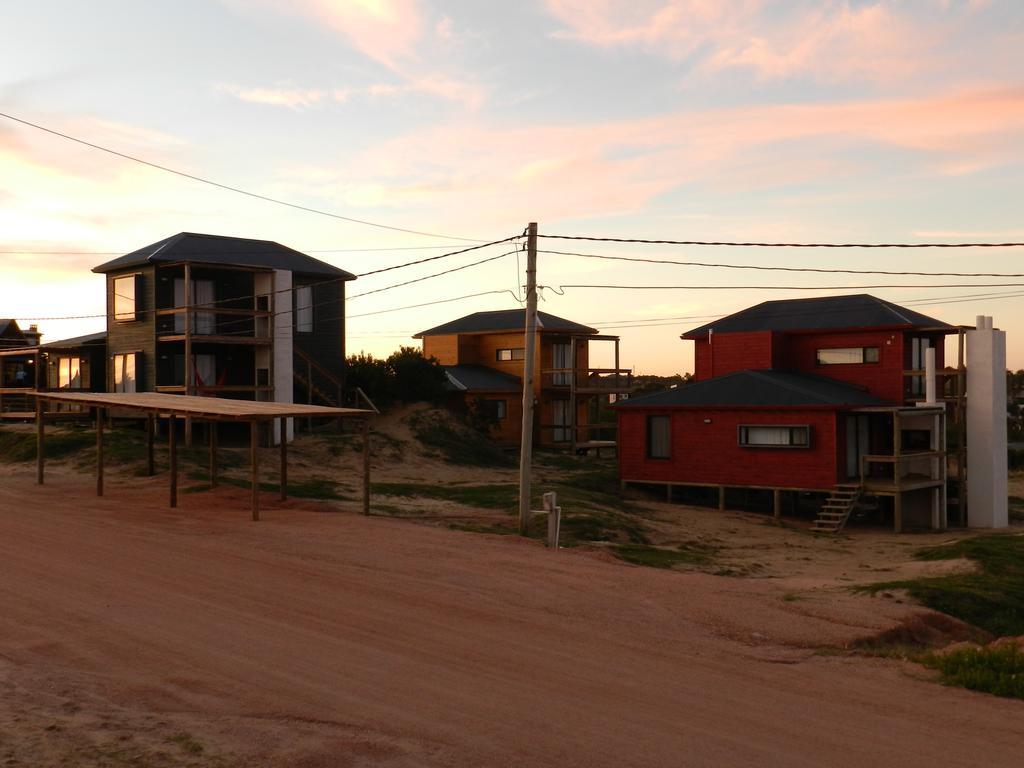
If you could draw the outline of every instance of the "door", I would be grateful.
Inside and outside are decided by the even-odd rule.
[[[570,418],[571,414],[568,400],[553,400],[552,405],[553,423],[555,427],[553,431],[553,438],[554,442],[568,442],[571,438],[571,423]]]
[[[860,414],[846,416],[846,479],[858,479],[861,475],[861,457],[870,453],[870,417],[866,414]]]

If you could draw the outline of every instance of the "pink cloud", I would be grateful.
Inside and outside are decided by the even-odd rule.
[[[346,165],[345,181],[318,178],[320,194],[358,201],[360,189],[373,187],[372,199],[379,204],[422,210],[459,212],[489,224],[537,215],[554,220],[640,211],[655,197],[685,183],[703,183],[731,189],[752,189],[833,178],[853,179],[865,171],[835,152],[836,147],[889,146],[913,152],[924,174],[940,176],[957,166],[991,167],[1019,157],[1024,131],[1024,89],[953,93],[929,99],[732,108],[593,124],[526,126],[506,129],[473,121],[439,125],[381,144]]]
[[[639,0],[628,4],[605,0],[545,0],[547,11],[564,26],[553,36],[602,47],[634,47],[677,60],[697,56],[696,71],[709,74],[728,69],[744,69],[763,79],[780,79],[798,75],[821,81],[859,80],[886,81],[937,67],[944,60],[942,46],[957,34],[965,18],[982,8],[977,4],[938,5],[925,19],[897,3],[885,0],[856,5],[838,0],[787,5],[783,8],[758,0],[741,0],[732,4],[713,0]]]

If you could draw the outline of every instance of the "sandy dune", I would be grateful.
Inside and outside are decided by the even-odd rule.
[[[463,533],[334,510],[311,502],[268,503],[261,524],[248,522],[244,490],[183,495],[181,509],[167,510],[162,481],[112,480],[106,499],[93,498],[87,476],[55,469],[40,490],[29,467],[3,467],[0,494],[0,763],[17,765],[528,766],[776,766],[1017,766],[1024,751],[1024,704],[941,687],[911,664],[815,653],[820,645],[838,646],[889,627],[915,609],[879,599],[832,595],[789,603],[772,580],[750,580],[631,567],[589,552],[549,552],[531,541]]]

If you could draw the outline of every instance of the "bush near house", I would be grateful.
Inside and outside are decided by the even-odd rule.
[[[385,359],[362,353],[347,358],[347,379],[349,386],[361,388],[379,406],[385,407],[397,402],[438,402],[446,392],[446,375],[435,357],[425,358],[419,349],[412,347],[402,347]]]

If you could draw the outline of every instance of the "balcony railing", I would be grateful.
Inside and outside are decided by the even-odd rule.
[[[861,460],[861,477],[867,491],[897,492],[915,487],[924,487],[942,483],[942,464],[945,460],[946,452],[937,450],[908,453],[897,455],[862,455]]]
[[[226,343],[234,341],[238,343],[269,342],[271,335],[271,312],[264,310],[230,308],[214,305],[196,305],[188,307],[157,309],[157,335],[163,340],[179,340],[189,336],[193,338],[199,337]]]
[[[632,371],[628,369],[596,368],[556,368],[541,370],[541,388],[573,390],[579,393],[603,394],[628,393],[633,390]]]

